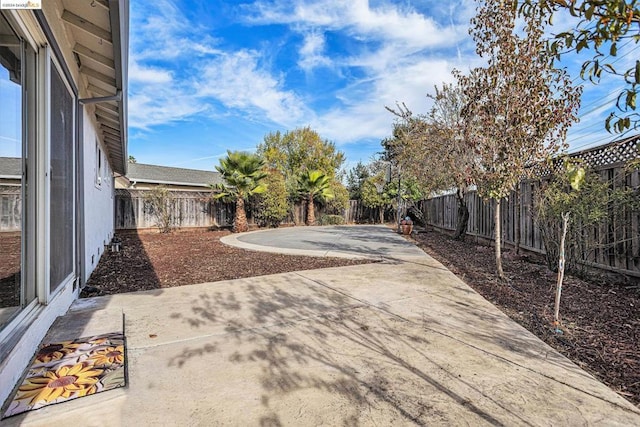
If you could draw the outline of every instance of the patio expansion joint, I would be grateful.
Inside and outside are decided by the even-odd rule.
[[[258,327],[240,328],[236,330],[219,333],[204,334],[188,338],[162,342],[152,345],[142,345],[134,346],[128,342],[128,347],[134,350],[143,350],[161,347],[167,345],[185,343],[202,339],[217,337],[222,337],[230,335],[255,333],[258,334],[262,331],[268,330],[272,328],[279,327],[294,326],[298,323],[321,318],[328,317],[334,314],[365,307],[361,304],[351,304],[334,310],[317,315],[300,317],[296,319],[279,322],[275,322]]]

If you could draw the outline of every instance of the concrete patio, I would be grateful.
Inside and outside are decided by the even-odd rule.
[[[79,300],[50,330],[48,341],[126,330],[129,386],[2,420],[0,426],[27,425],[202,425],[274,426],[285,425],[381,425],[537,425],[640,425],[640,410],[606,387],[500,312],[435,260],[386,227],[317,227],[275,230],[231,236],[228,243],[256,250],[272,250],[311,255],[364,256],[384,260],[379,263],[282,274]]]

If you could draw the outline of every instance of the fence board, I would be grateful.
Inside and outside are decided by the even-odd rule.
[[[597,226],[583,230],[595,248],[591,253],[583,253],[583,260],[601,267],[627,272],[634,275],[640,275],[640,212],[626,208],[622,211],[612,205],[608,217]],[[541,231],[535,222],[534,213],[535,195],[539,188],[539,182],[533,180],[520,182],[520,198],[521,208],[519,218],[516,213],[515,193],[501,203],[503,242],[514,243],[516,229],[513,225],[516,221],[520,221],[521,247],[544,253],[544,246],[541,236]],[[482,200],[474,190],[465,195],[470,214],[467,233],[493,240],[493,214],[495,203]],[[454,195],[445,195],[426,200],[423,204],[428,223],[439,228],[450,230],[455,229],[457,217],[457,202]],[[600,178],[611,183],[611,188],[629,187],[640,193],[640,173],[637,169],[627,174],[621,164],[617,163],[609,167],[598,167]]]

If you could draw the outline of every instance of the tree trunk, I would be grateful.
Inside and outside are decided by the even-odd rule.
[[[379,216],[380,224],[383,224],[384,222],[384,207],[380,206],[379,208],[378,206]]]
[[[315,223],[314,200],[312,196],[308,196],[307,205],[307,225],[310,226],[315,225]]]
[[[501,250],[501,217],[500,213],[501,207],[501,200],[496,198],[494,217],[494,228],[495,232],[494,236],[495,240],[495,250],[496,272],[497,276],[501,279],[505,278],[503,269],[502,265]]]
[[[558,327],[560,324],[560,318],[559,311],[561,294],[565,268],[565,243],[570,213],[565,211],[562,215],[563,224],[560,244],[558,268],[558,274],[554,308],[554,324],[556,332],[562,332]]]
[[[236,208],[233,232],[244,232],[248,230],[248,224],[244,205],[245,205],[243,197],[239,196],[236,201]]]
[[[466,203],[464,199],[464,195],[458,188],[456,195],[458,203],[457,220],[457,227],[453,239],[463,241],[465,240],[466,233],[469,217],[469,211]]]

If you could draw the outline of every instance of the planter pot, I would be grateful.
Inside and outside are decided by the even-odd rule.
[[[402,224],[401,226],[402,234],[406,235],[410,235],[411,234],[413,229],[413,225],[411,224]]]

